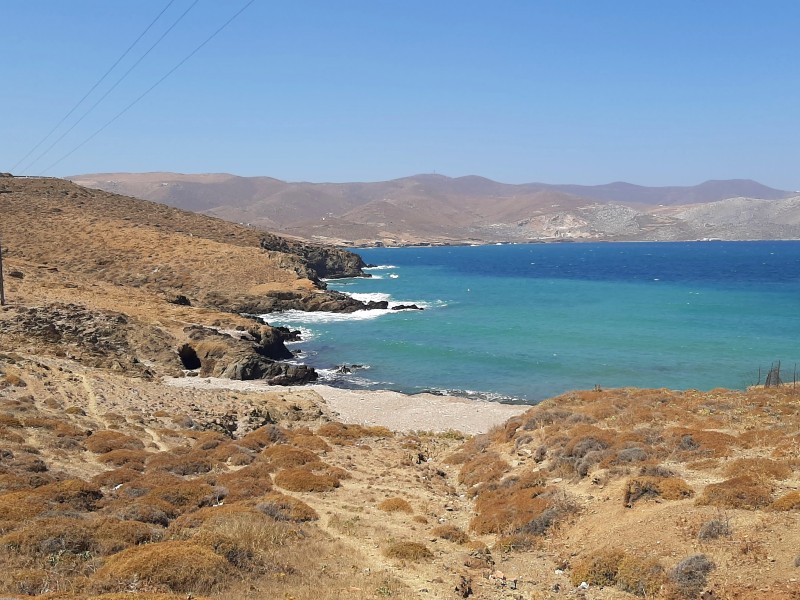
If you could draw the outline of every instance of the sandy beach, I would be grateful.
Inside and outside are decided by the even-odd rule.
[[[319,397],[319,401],[342,422],[373,426],[377,425],[384,426],[394,431],[430,431],[439,432],[454,430],[471,435],[483,433],[515,416],[524,412],[531,407],[470,400],[458,397],[429,394],[408,395],[388,390],[375,391],[344,389],[317,384],[305,386],[271,386],[255,381],[240,381],[217,378],[184,377],[180,378],[165,378],[164,383],[174,387],[211,390],[218,389],[259,392],[312,392]]]

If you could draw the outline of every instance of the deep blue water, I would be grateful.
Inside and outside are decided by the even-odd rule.
[[[759,366],[764,373],[774,361],[781,360],[785,377],[791,378],[795,363],[800,361],[800,242],[693,242],[685,243],[580,243],[356,250],[367,262],[383,267],[371,271],[373,278],[330,281],[328,287],[363,297],[424,305],[425,311],[372,311],[350,315],[291,313],[266,316],[270,323],[302,328],[304,335],[301,360],[318,368],[330,383],[355,387],[394,389],[407,392],[433,390],[498,399],[536,401],[573,389],[632,386],[683,389],[740,388],[757,382]],[[359,364],[368,367],[343,376],[331,372],[340,364]]]

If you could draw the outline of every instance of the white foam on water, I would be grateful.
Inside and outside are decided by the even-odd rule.
[[[350,313],[341,313],[321,311],[310,312],[295,310],[259,315],[259,317],[265,320],[272,325],[282,325],[296,328],[298,324],[312,325],[325,323],[351,321],[372,320],[388,313],[388,310],[376,309],[372,310],[361,310]]]
[[[376,302],[385,301],[389,302],[391,299],[391,295],[386,293],[347,293],[347,295],[355,299],[366,303],[372,301]]]
[[[366,267],[361,270],[363,270],[367,271],[368,270],[381,270],[396,269],[399,267],[392,265],[378,265],[376,266],[370,267]]]

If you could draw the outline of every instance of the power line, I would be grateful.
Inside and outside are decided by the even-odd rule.
[[[121,111],[93,133],[82,142],[49,166],[40,173],[42,175],[60,163],[86,144],[103,131],[135,105],[179,68],[221,32],[234,20],[252,4],[256,1],[250,0],[215,31],[164,75]]]
[[[111,93],[150,53],[183,19],[194,7],[200,0],[194,0],[194,1],[134,63],[88,110],[68,129],[57,138],[50,146],[23,169],[23,173],[29,169],[46,155],[63,139]]]
[[[24,156],[15,164],[11,168],[12,172],[42,145],[77,109],[87,98],[106,78],[153,26],[173,3],[176,0],[170,0],[167,4],[161,11],[123,53],[86,93],[47,134]]]

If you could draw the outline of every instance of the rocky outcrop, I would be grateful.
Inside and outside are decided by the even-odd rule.
[[[296,332],[264,325],[256,325],[235,335],[200,326],[189,326],[184,331],[184,340],[179,340],[160,328],[143,323],[128,315],[106,311],[91,310],[83,305],[58,303],[39,307],[9,307],[13,314],[2,321],[3,332],[11,337],[16,347],[27,347],[36,354],[66,357],[91,367],[111,370],[149,379],[159,375],[180,375],[181,369],[198,370],[201,375],[245,380],[262,379],[273,385],[301,384],[316,380],[317,375],[312,367],[281,362],[294,356],[283,342],[293,338]]]
[[[319,280],[327,278],[363,277],[368,276],[361,270],[367,266],[361,257],[351,252],[337,248],[317,245],[290,240],[271,234],[265,234],[260,243],[261,249],[295,255],[302,259],[306,269],[301,275],[319,284],[324,288],[324,284]]]
[[[281,362],[282,359],[291,358],[292,354],[283,343],[292,332],[264,325],[235,335],[200,326],[188,326],[184,331],[189,341],[178,348],[178,354],[187,369],[199,369],[200,376],[227,378],[241,380],[263,380],[272,385],[290,385],[307,383],[317,379],[317,374],[313,368],[303,365]]]
[[[320,311],[346,313],[351,313],[359,310],[380,309],[388,309],[388,301],[377,301],[363,302],[340,292],[326,290],[314,292],[273,291],[257,298],[251,297],[241,298],[226,306],[228,310],[235,312],[255,315],[293,310],[308,311]]]
[[[42,306],[9,307],[13,315],[2,322],[3,330],[15,339],[19,346],[28,346],[38,354],[64,356],[88,366],[126,372],[130,375],[152,378],[158,371],[174,374],[179,366],[170,349],[174,344],[174,339],[161,330],[142,323],[130,316],[109,311],[90,310],[86,306],[69,303],[54,303]]]

